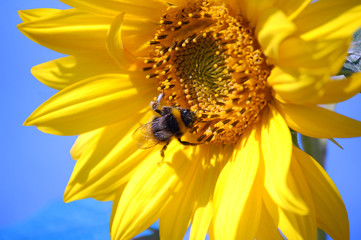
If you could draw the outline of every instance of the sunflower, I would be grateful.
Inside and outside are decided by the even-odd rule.
[[[361,136],[361,123],[321,107],[320,105],[341,102],[357,94],[361,89],[361,74],[355,74],[343,80],[330,79],[342,68],[354,32],[361,24],[361,3],[357,0],[320,0],[311,4],[310,0],[283,1],[279,0],[252,1],[248,0],[146,0],[61,0],[73,8],[62,10],[45,8],[20,11],[23,23],[18,26],[21,32],[37,43],[68,56],[32,67],[32,74],[41,82],[60,91],[36,109],[25,122],[26,126],[35,125],[43,132],[60,135],[79,135],[70,153],[77,162],[64,194],[65,202],[88,198],[114,202],[111,220],[111,239],[129,239],[147,228],[159,218],[161,239],[181,239],[191,224],[190,239],[204,239],[208,232],[211,239],[282,239],[282,233],[289,239],[317,239],[317,228],[323,229],[334,239],[349,239],[348,216],[341,197],[330,177],[313,158],[292,144],[290,128],[304,135],[319,138],[344,138]],[[160,95],[159,104],[177,109],[186,109],[196,115],[196,119],[181,138],[196,146],[185,145],[175,139],[171,141],[162,158],[160,153],[163,143],[148,149],[140,149],[132,136],[136,129],[146,123],[156,114],[148,105]]]

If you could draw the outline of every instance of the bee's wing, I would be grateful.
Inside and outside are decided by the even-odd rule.
[[[152,121],[149,122],[139,127],[134,131],[132,136],[135,141],[137,141],[138,145],[138,148],[143,149],[147,149],[153,147],[159,143],[159,141],[153,137],[152,131],[151,126],[152,128]]]

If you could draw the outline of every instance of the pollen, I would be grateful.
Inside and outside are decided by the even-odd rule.
[[[271,92],[266,82],[272,68],[268,63],[254,35],[254,29],[250,28],[246,19],[239,15],[232,15],[226,6],[220,6],[211,1],[189,1],[183,6],[169,6],[161,18],[154,38],[149,42],[151,49],[148,56],[144,62],[145,66],[143,70],[149,72],[146,78],[155,79],[158,85],[158,91],[163,92],[166,105],[187,108],[197,113],[197,120],[190,132],[194,134],[199,143],[231,144],[236,142],[246,129],[259,121],[264,108],[270,100]]]

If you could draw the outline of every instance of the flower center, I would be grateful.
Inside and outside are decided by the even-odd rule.
[[[248,126],[250,126],[259,120],[262,111],[270,99],[271,94],[266,82],[272,67],[266,64],[266,58],[262,52],[254,36],[254,31],[248,25],[246,20],[241,16],[232,16],[226,6],[218,6],[209,1],[189,1],[183,6],[169,6],[162,17],[154,39],[149,43],[152,47],[149,57],[145,61],[144,71],[150,71],[146,78],[156,78],[158,83],[158,91],[163,92],[165,97],[165,105],[176,106],[190,109],[196,112],[198,118],[190,132],[197,136],[197,141],[201,143],[211,142],[215,143],[228,144],[236,142]]]

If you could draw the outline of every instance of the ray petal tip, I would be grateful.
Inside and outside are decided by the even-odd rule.
[[[18,10],[17,12],[20,18],[22,18],[22,16],[23,16],[25,11],[23,10]]]
[[[23,123],[22,125],[25,126],[32,126],[35,124],[33,124],[31,119],[27,118]]]
[[[69,203],[76,200],[78,200],[81,198],[76,198],[76,194],[74,194],[73,188],[68,184],[66,187],[66,188],[63,195],[63,200],[65,203]]]

